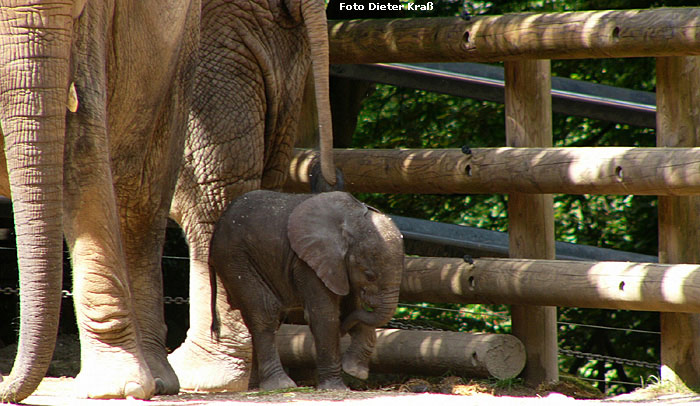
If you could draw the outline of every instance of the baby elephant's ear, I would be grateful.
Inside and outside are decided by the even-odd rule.
[[[288,225],[288,237],[292,248],[297,255],[313,269],[329,290],[338,295],[344,296],[349,293],[348,273],[346,268],[345,257],[348,249],[347,238],[343,229],[345,221],[344,210],[348,195],[342,192],[330,192],[316,195],[305,201],[295,208],[289,218]]]

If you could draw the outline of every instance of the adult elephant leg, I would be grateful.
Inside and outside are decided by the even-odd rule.
[[[154,394],[155,384],[142,352],[139,328],[134,316],[133,299],[122,242],[110,161],[107,128],[107,76],[105,68],[107,33],[104,21],[113,14],[113,3],[106,1],[88,2],[75,31],[74,48],[74,78],[79,102],[76,114],[68,114],[65,157],[64,203],[65,213],[64,220],[65,234],[72,258],[74,300],[81,344],[81,367],[76,386],[81,396],[97,398],[149,398]]]
[[[195,81],[192,106],[189,118],[184,158],[171,207],[171,215],[184,230],[189,245],[190,263],[190,324],[185,342],[168,357],[179,378],[181,388],[189,390],[246,390],[248,386],[252,353],[252,341],[238,311],[231,311],[223,285],[218,284],[217,307],[221,320],[220,341],[213,340],[211,328],[210,284],[208,262],[210,241],[214,226],[227,204],[236,197],[248,191],[260,188],[264,165],[265,147],[266,99],[264,80],[256,61],[265,59],[249,53],[260,48],[260,43],[244,44],[240,38],[238,28],[246,26],[247,8],[250,3],[212,0],[203,2],[201,16],[200,64]],[[260,20],[252,19],[250,24],[256,24]]]
[[[151,145],[162,145],[164,150],[154,151],[145,159],[153,160],[143,171],[145,177],[159,180],[144,187],[136,176],[121,176],[116,185],[120,210],[120,217],[128,269],[133,287],[135,313],[141,328],[143,349],[146,361],[156,382],[156,394],[177,394],[180,388],[178,377],[167,360],[166,341],[167,329],[164,318],[163,297],[163,284],[161,262],[169,209],[180,161],[176,159],[157,159],[158,156],[181,156],[183,141],[177,138],[185,135],[184,122],[170,122],[171,113],[160,119]],[[175,101],[185,96],[177,90],[175,95],[169,99],[173,101],[168,111],[178,115],[180,109]],[[123,160],[129,160],[129,149],[113,148]]]
[[[77,378],[79,395],[92,398],[121,398],[131,396],[136,398],[149,399],[155,392],[155,383],[147,365],[142,350],[141,338],[132,303],[133,297],[126,268],[112,183],[103,179],[111,179],[108,160],[81,159],[75,156],[84,154],[86,145],[82,144],[79,149],[75,144],[69,147],[68,155],[76,166],[67,171],[66,175],[83,180],[79,188],[66,185],[65,192],[69,201],[65,220],[66,238],[72,257],[74,298],[81,345],[81,370]],[[106,151],[106,145],[89,145],[90,149]]]
[[[2,1],[0,5],[0,125],[4,134],[5,152],[13,201],[20,272],[20,332],[18,353],[11,373],[0,385],[0,402],[19,402],[33,392],[45,374],[52,356],[58,324],[62,270],[62,230],[63,136],[65,132],[65,103],[68,85],[72,4],[68,1],[53,1],[47,5],[37,2]]]
[[[149,216],[140,215],[132,212],[128,216],[128,220],[121,216],[125,250],[128,254],[125,258],[132,286],[134,310],[140,329],[142,346],[144,358],[155,381],[155,394],[176,394],[179,390],[179,383],[176,375],[167,360],[167,353],[165,345],[167,330],[164,319],[163,304],[163,286],[161,264],[161,257],[167,221],[167,217],[162,210]],[[129,212],[126,208],[122,213]]]
[[[159,30],[151,28],[147,32],[153,37],[166,37],[161,41],[147,41],[131,46],[141,55],[148,55],[163,62],[163,69],[155,70],[138,59],[129,73],[138,72],[147,91],[128,93],[127,97],[111,101],[113,115],[110,119],[110,127],[115,133],[110,142],[120,216],[128,269],[133,288],[135,309],[141,331],[144,355],[156,382],[156,394],[175,394],[180,390],[177,376],[167,360],[166,341],[167,328],[164,317],[161,261],[168,215],[182,158],[186,134],[186,125],[192,93],[192,89],[198,58],[200,1],[169,0],[168,10],[173,10],[166,21],[158,20],[163,28]],[[117,63],[114,75],[118,85],[128,89],[133,79],[123,73],[123,63]],[[153,12],[140,0],[125,11],[127,15]],[[136,26],[128,30],[128,35],[117,39],[128,44],[140,27]],[[130,63],[129,54],[115,56]],[[166,46],[167,41],[171,41],[176,46]],[[145,108],[134,109],[134,104]]]
[[[262,136],[226,137],[203,131],[204,122],[191,118],[184,165],[180,172],[171,210],[171,215],[183,229],[188,242],[190,259],[190,324],[185,342],[167,358],[179,377],[181,388],[187,390],[218,391],[222,390],[237,391],[247,390],[252,360],[252,340],[239,312],[230,308],[225,290],[218,282],[217,308],[221,323],[219,341],[214,339],[211,330],[211,293],[208,263],[209,245],[215,224],[226,205],[236,197],[248,191],[259,189],[263,163],[261,158],[255,159],[254,151],[262,151]],[[200,118],[217,122],[218,112],[213,112]],[[226,120],[223,125],[236,126],[236,120]]]
[[[180,381],[181,388],[187,390],[217,391],[221,390],[236,391],[244,391],[248,389],[250,370],[253,361],[252,352],[252,340],[238,310],[232,310],[228,304],[226,292],[220,281],[217,285],[217,309],[220,319],[220,337],[217,342],[212,336],[211,329],[210,284],[208,263],[209,243],[213,229],[213,221],[206,222],[189,220],[184,218],[181,224],[185,230],[190,251],[190,325],[185,342],[169,356],[169,360],[176,372]]]
[[[308,43],[300,14],[302,10],[300,2],[285,2],[286,8],[279,2],[244,2],[211,0],[203,2],[201,30],[201,63],[196,79],[192,112],[188,121],[188,136],[183,168],[179,176],[170,214],[184,229],[190,249],[190,326],[185,343],[169,357],[183,388],[207,390],[246,389],[252,357],[250,337],[237,311],[230,311],[223,288],[219,284],[217,309],[222,318],[221,340],[213,341],[211,332],[210,287],[208,267],[209,243],[214,225],[228,203],[245,192],[265,187],[275,188],[283,184],[294,141],[294,136],[303,93],[303,82],[309,67]],[[319,1],[319,16],[323,14],[323,4]]]

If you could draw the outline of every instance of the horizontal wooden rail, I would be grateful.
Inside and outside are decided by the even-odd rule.
[[[336,164],[344,172],[346,189],[352,192],[441,194],[463,193],[468,194],[521,192],[526,193],[608,194],[665,195],[685,195],[700,194],[700,148],[637,148],[615,147],[579,147],[575,148],[476,148],[465,153],[459,149],[393,150],[380,150],[364,149],[335,151]],[[291,164],[286,190],[300,192],[309,190],[308,169],[313,160],[317,159],[315,151],[298,150]]]
[[[377,372],[428,375],[458,374],[473,377],[507,379],[516,377],[524,368],[526,359],[524,346],[516,337],[506,334],[466,333],[443,331],[418,331],[412,330],[378,329],[376,346],[370,360],[370,371]],[[283,324],[276,336],[276,342],[284,367],[312,369],[316,366],[316,353],[313,337],[308,326]],[[350,344],[350,338],[347,334],[341,340],[341,348],[344,352]]]
[[[700,313],[700,265],[691,264],[663,265],[659,264],[624,262],[597,262],[482,258],[473,260],[473,265],[461,259],[450,258],[406,257],[406,269],[401,287],[401,301],[447,303],[487,303],[620,309],[644,311],[681,312]]]
[[[533,14],[525,13],[494,16],[477,16],[468,21],[457,18],[431,18],[330,21],[329,26],[331,63],[430,62],[491,61],[522,59],[566,59],[700,55],[700,8],[661,8],[644,10],[595,11]]]

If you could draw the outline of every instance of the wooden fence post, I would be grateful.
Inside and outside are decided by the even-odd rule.
[[[512,147],[552,147],[551,90],[550,60],[526,60],[524,61],[506,61],[505,66],[505,105],[507,146]],[[554,242],[553,202],[552,195],[513,193],[508,197],[509,223],[509,256],[515,258],[554,259],[555,255]],[[533,385],[558,380],[556,312],[556,307],[513,305],[511,309],[513,334],[521,340],[525,346],[527,354],[527,360],[523,376],[527,384]]]
[[[700,112],[696,109],[700,103],[700,57],[669,57],[657,59],[657,147],[677,147],[700,146]],[[700,263],[700,196],[659,196],[659,263]],[[661,313],[661,347],[662,379],[683,383],[692,388],[700,388],[700,314],[676,313]]]

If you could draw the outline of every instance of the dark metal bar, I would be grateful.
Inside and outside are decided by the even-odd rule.
[[[407,242],[419,242],[423,244],[435,245],[458,248],[469,255],[476,257],[488,256],[493,257],[507,257],[508,251],[508,234],[500,232],[476,228],[398,216],[390,216],[398,226]],[[556,259],[563,260],[602,261],[628,261],[633,262],[654,263],[658,262],[658,258],[654,256],[564,242],[556,242]],[[425,247],[413,246],[419,251]],[[422,252],[414,252],[420,255]]]
[[[504,103],[504,89],[503,68],[496,66],[473,63],[432,63],[428,64],[410,64],[332,65],[331,75],[348,78],[367,80],[399,86],[425,90],[457,96]],[[565,78],[552,77],[552,108],[554,112],[575,116],[592,118],[643,127],[655,128],[656,122],[655,93],[646,92],[591,83]]]

